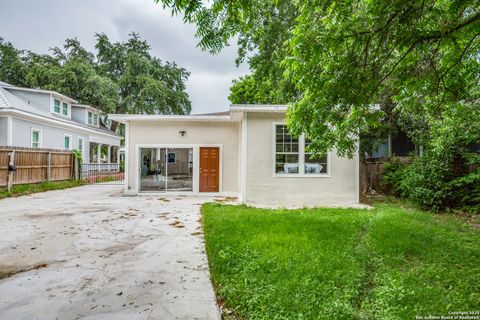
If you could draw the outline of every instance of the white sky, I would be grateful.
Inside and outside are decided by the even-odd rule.
[[[244,64],[238,68],[235,66],[236,48],[234,44],[217,55],[211,55],[196,47],[197,40],[194,36],[195,30],[194,25],[185,25],[180,17],[172,17],[169,11],[163,10],[161,5],[154,4],[154,0],[1,0],[0,13],[0,36],[19,48],[47,54],[49,47],[62,46],[66,38],[77,38],[88,50],[93,50],[95,42],[94,33],[106,33],[112,41],[122,41],[127,39],[130,32],[135,31],[152,46],[152,54],[163,60],[172,61],[192,72],[186,86],[192,103],[192,113],[203,113],[227,110],[229,104],[228,97],[231,81],[248,72],[248,66]]]

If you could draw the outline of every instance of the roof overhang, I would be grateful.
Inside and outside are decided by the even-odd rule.
[[[202,116],[188,115],[143,115],[121,114],[109,114],[108,118],[114,121],[121,123],[125,123],[131,121],[139,121],[143,122],[154,121],[165,121],[163,122],[174,121],[205,122],[233,122],[237,121],[229,115],[206,115]]]
[[[78,103],[78,101],[60,93],[54,91],[37,89],[26,88],[9,85],[2,85],[2,87],[8,90],[15,90],[20,91],[37,93],[48,94],[54,95],[68,101],[72,103]]]
[[[287,110],[288,106],[286,105],[267,105],[245,104],[232,104],[230,107],[230,111],[233,112],[265,112],[272,113],[270,112],[279,113],[285,113]]]
[[[100,131],[88,128],[71,123],[66,122],[39,115],[34,114],[20,110],[12,108],[2,108],[0,111],[0,115],[9,115],[16,116],[28,120],[32,120],[40,122],[46,125],[52,125],[68,129],[72,129],[86,133],[95,135],[108,137],[120,140],[123,138],[112,131],[112,133]]]

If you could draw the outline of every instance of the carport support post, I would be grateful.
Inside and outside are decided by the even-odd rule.
[[[108,164],[112,163],[111,158],[111,145],[107,145],[107,163],[110,163]]]
[[[98,143],[97,146],[97,164],[100,164],[101,162],[101,147],[102,147],[101,143]]]
[[[13,185],[14,173],[14,171],[10,170],[8,171],[8,175],[7,188],[8,192],[10,192]],[[14,149],[10,154],[9,152],[9,166],[14,166],[15,153]]]

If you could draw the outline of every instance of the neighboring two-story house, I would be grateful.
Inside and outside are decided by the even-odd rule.
[[[82,152],[84,163],[115,163],[119,161],[118,153],[121,137],[101,124],[100,111],[92,106],[78,104],[76,100],[54,91],[25,88],[14,86],[0,81],[0,146],[14,146],[21,147],[78,150]]]

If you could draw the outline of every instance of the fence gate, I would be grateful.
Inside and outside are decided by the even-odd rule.
[[[91,184],[120,185],[124,183],[124,172],[120,170],[120,164],[110,163],[87,163],[83,164],[82,163],[80,176],[82,181],[86,184]]]

